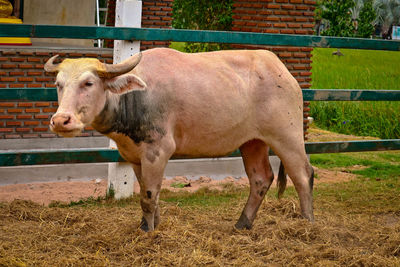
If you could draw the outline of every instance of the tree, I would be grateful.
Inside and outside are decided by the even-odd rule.
[[[355,3],[351,0],[327,0],[323,2],[323,5],[321,17],[329,22],[329,28],[321,33],[323,35],[332,36],[349,37],[354,36],[355,29],[352,21],[350,9],[354,7]]]
[[[174,0],[173,5],[173,19],[172,26],[177,29],[213,30],[229,31],[232,26],[233,4],[233,0],[222,0],[218,1],[212,0],[206,0],[202,1],[194,0]],[[196,43],[187,43],[184,49],[188,52],[206,51],[215,50],[219,50],[224,46],[218,44]]]
[[[365,1],[365,2],[361,10],[357,19],[358,24],[356,37],[368,38],[371,37],[375,29],[373,23],[376,17],[375,11],[374,10],[372,6],[372,1]]]
[[[400,0],[375,0],[373,6],[374,9],[376,14],[376,18],[375,23],[381,25],[382,29],[382,35],[385,39],[389,33],[391,27],[395,24],[399,24],[400,22]]]

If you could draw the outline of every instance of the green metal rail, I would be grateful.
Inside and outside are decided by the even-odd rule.
[[[100,148],[96,149],[68,149],[46,150],[41,149],[35,150],[18,150],[0,151],[0,166],[40,165],[41,164],[58,164],[81,163],[119,162],[125,162],[116,149]],[[306,152],[309,154],[332,153],[352,152],[373,151],[400,150],[400,139],[390,139],[388,140],[349,141],[339,142],[314,142],[306,143]],[[238,150],[227,156],[230,157],[235,157],[240,156],[240,151]],[[181,157],[173,157],[173,159],[184,159]],[[273,155],[272,151],[270,154]]]
[[[400,90],[362,90],[340,89],[302,89],[304,101],[400,101]],[[55,88],[0,88],[0,101],[2,100],[33,101],[57,101],[57,93]]]
[[[400,51],[400,42],[392,40],[382,40],[355,38],[348,38],[306,35],[280,34],[254,33],[226,31],[204,31],[165,29],[136,28],[114,27],[78,26],[42,25],[17,24],[0,24],[0,37],[20,37],[43,38],[62,38],[85,39],[102,39],[156,41],[197,42],[203,42],[237,44],[260,45],[315,47],[353,48],[362,49]]]

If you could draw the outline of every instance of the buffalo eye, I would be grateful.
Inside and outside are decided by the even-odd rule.
[[[63,85],[61,85],[61,84],[57,82],[56,84],[55,84],[59,91],[61,91],[63,89]]]
[[[85,86],[88,87],[92,86],[94,83],[90,81],[89,81],[85,83]]]

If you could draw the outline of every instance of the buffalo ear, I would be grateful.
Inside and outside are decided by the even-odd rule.
[[[137,76],[133,74],[124,74],[110,79],[106,79],[105,82],[106,89],[111,91],[113,93],[120,94],[124,94],[130,92],[128,91],[141,90],[145,90],[146,86],[147,86],[145,82],[140,78]]]

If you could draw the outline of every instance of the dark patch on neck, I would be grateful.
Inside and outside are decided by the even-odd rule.
[[[113,132],[121,133],[131,138],[136,143],[144,142],[147,143],[152,143],[154,140],[154,136],[164,136],[166,131],[159,126],[159,124],[163,116],[163,108],[157,103],[150,103],[147,91],[134,91],[120,95],[118,106],[115,108],[110,107],[109,100],[107,100],[103,110],[96,120],[95,119],[96,128],[100,133],[105,134]]]

